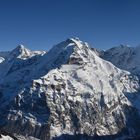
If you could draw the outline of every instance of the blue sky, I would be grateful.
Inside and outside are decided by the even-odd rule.
[[[107,49],[120,44],[128,44],[132,46],[140,45],[140,0],[0,0],[0,50],[11,50],[19,44],[23,44],[28,48],[32,50],[48,50],[54,45],[70,37],[79,37],[81,40],[89,42],[90,45],[96,48]]]

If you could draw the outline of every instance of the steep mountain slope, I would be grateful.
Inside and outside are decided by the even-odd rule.
[[[120,46],[112,48],[104,52],[103,58],[111,62],[116,66],[122,69],[127,70],[135,74],[138,74],[139,76],[140,70],[140,46],[136,47],[131,47],[123,45],[120,45]]]
[[[18,51],[19,47],[10,53],[10,61],[9,59],[0,64],[0,119],[0,125],[3,130],[13,134],[18,138],[24,136],[27,140],[32,137],[44,140],[61,139],[70,138],[70,135],[75,136],[71,139],[93,139],[94,136],[115,136],[116,138],[124,136],[128,138],[129,136],[134,137],[139,135],[140,131],[140,118],[139,113],[140,109],[139,100],[139,89],[140,89],[138,77],[126,71],[119,69],[109,62],[102,59],[97,53],[90,49],[89,45],[77,39],[68,39],[53,47],[48,53],[45,53],[32,56],[28,50],[24,48],[25,51]]]

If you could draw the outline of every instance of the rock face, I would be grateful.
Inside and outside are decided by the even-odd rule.
[[[26,140],[34,138],[44,140],[67,139],[93,139],[93,137],[102,137],[103,139],[108,136],[117,138],[122,137],[128,138],[129,137],[137,137],[140,132],[140,107],[139,103],[140,99],[139,93],[140,89],[138,77],[127,71],[119,69],[111,63],[101,58],[99,54],[90,48],[88,44],[83,42],[78,39],[68,39],[53,47],[48,53],[42,52],[36,54],[29,50],[20,46],[11,52],[6,60],[0,64],[0,125],[3,130],[15,135],[19,139],[26,139]]]

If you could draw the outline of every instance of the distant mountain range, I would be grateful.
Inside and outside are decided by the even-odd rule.
[[[110,49],[106,51],[98,50],[89,46],[88,43],[80,41],[78,38],[71,38],[56,45],[49,52],[41,51],[32,51],[21,45],[9,52],[0,52],[0,129],[2,134],[0,140],[5,139],[5,137],[2,132],[6,132],[12,139],[25,140],[90,140],[96,139],[115,140],[139,139],[140,131],[140,81],[139,83],[140,75],[140,47],[133,48],[122,45]]]

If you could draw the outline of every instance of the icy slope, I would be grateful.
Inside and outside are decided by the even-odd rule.
[[[131,47],[123,45],[120,45],[120,46],[112,48],[104,52],[104,54],[103,58],[111,62],[118,67],[122,69],[127,70],[133,73],[138,74],[140,73],[140,46],[136,47]]]
[[[21,51],[12,57],[11,62],[7,61],[3,64],[0,67],[8,67],[8,71],[1,71],[0,90],[0,124],[1,128],[10,133],[15,134],[15,136],[26,136],[26,140],[30,137],[38,138],[42,140],[50,140],[62,136],[63,134],[72,135],[81,134],[81,135],[85,134],[88,136],[104,136],[115,135],[119,137],[120,135],[131,136],[138,136],[140,129],[140,119],[139,112],[140,108],[139,101],[139,79],[135,76],[126,71],[120,69],[116,67],[111,63],[100,58],[97,53],[90,49],[89,45],[77,39],[68,39],[53,47],[49,52],[42,55],[35,55],[30,57],[30,51]]]
[[[14,140],[14,139],[8,136],[5,136],[1,135],[0,140]]]

